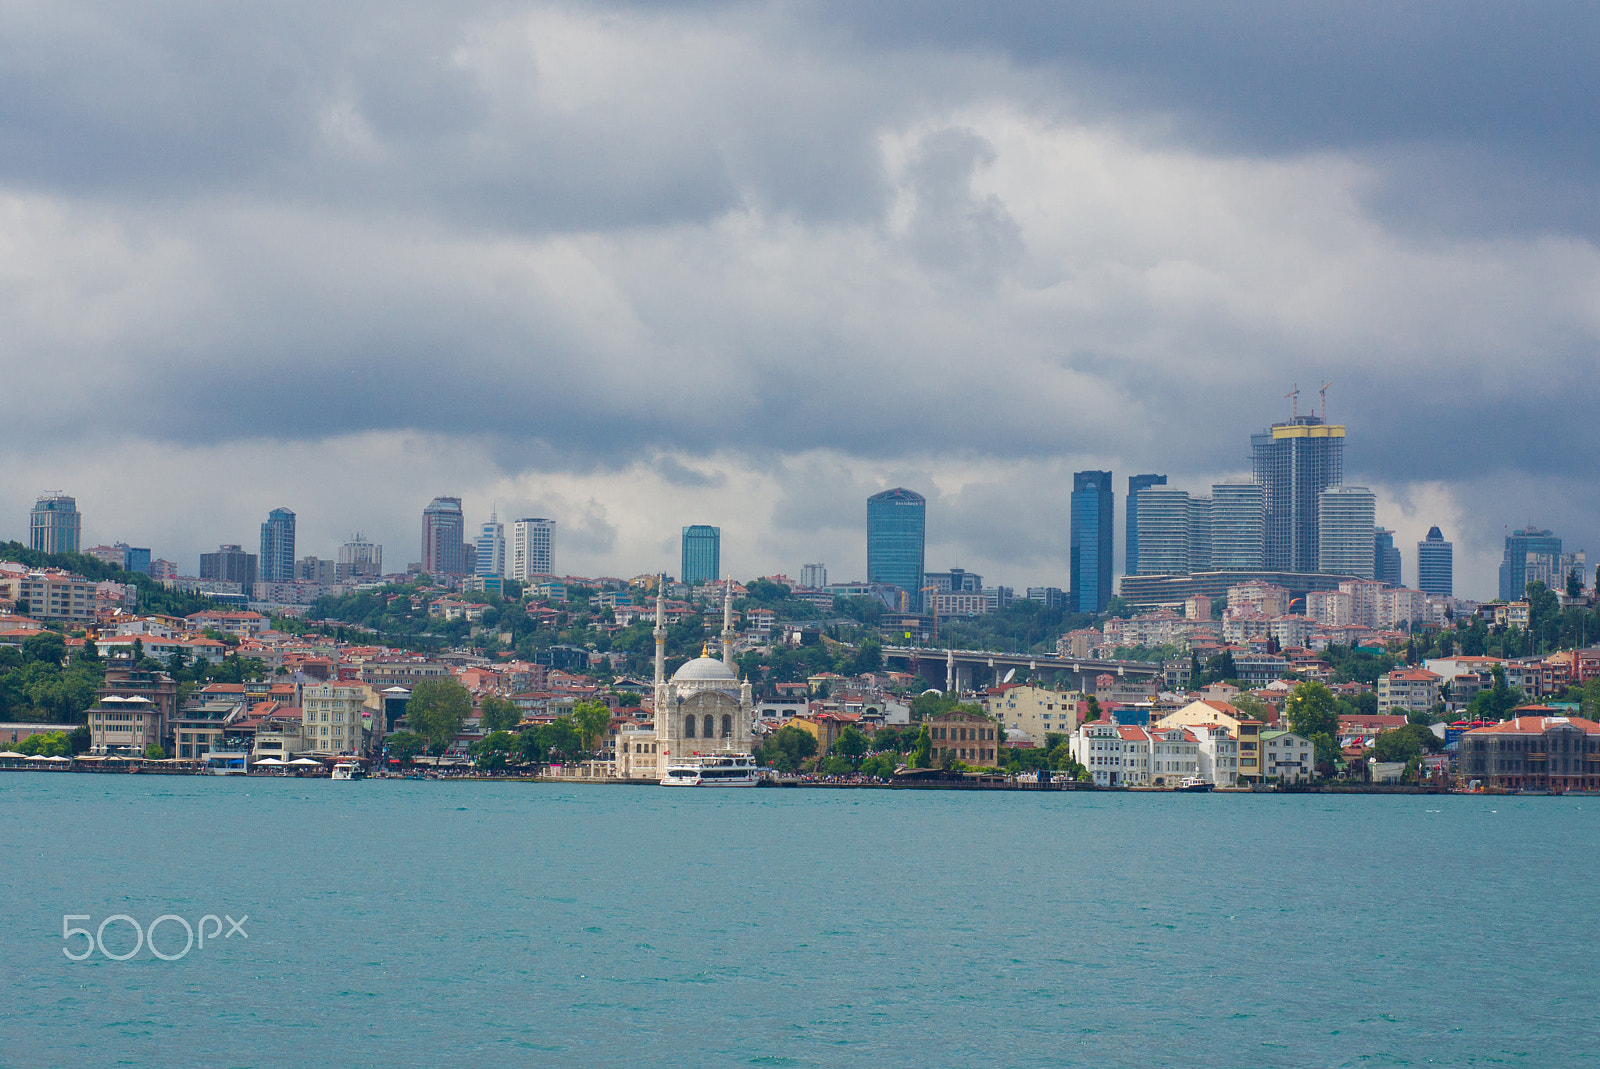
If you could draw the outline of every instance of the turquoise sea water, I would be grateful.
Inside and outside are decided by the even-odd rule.
[[[1,775],[0,1065],[444,1066],[1195,1066],[1582,1065],[1595,1064],[1599,799],[971,793],[801,790],[710,791],[413,781],[350,782],[10,773]],[[143,950],[127,961],[63,956],[62,914],[93,930],[109,915],[243,916],[245,931],[168,963]],[[118,920],[102,937],[111,954],[133,948],[132,930]],[[183,948],[182,929],[167,921],[156,938],[165,954]]]

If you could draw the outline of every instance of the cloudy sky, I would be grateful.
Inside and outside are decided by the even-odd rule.
[[[1502,534],[1531,520],[1596,553],[1600,312],[1600,20],[1591,5],[1472,3],[718,3],[51,3],[15,0],[0,45],[0,378],[4,388],[0,537],[25,538],[28,507],[43,489],[77,495],[87,544],[124,539],[196,570],[198,553],[221,542],[252,544],[270,507],[299,513],[299,552],[327,556],[357,528],[383,542],[390,567],[417,559],[421,508],[438,493],[462,496],[470,519],[555,516],[557,569],[593,575],[676,569],[677,531],[688,522],[723,526],[725,565],[743,577],[825,561],[836,581],[863,574],[865,496],[901,484],[929,496],[929,568],[964,566],[1000,583],[1065,585],[1069,473],[1087,467],[1127,474],[1154,470],[1189,488],[1248,471],[1248,437],[1329,380],[1328,418],[1348,425],[1347,482],[1373,486],[1415,580],[1413,543],[1435,522],[1456,542],[1458,594],[1491,597]]]

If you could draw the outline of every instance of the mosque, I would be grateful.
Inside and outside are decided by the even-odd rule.
[[[665,647],[664,596],[658,587],[655,633],[654,725],[621,733],[617,740],[616,775],[623,778],[659,780],[665,776],[669,765],[691,759],[698,754],[750,754],[754,704],[751,684],[739,680],[734,669],[730,581],[725,589],[721,660],[709,656],[709,649],[680,666],[669,681],[665,676]]]

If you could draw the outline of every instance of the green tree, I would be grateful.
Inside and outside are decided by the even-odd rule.
[[[152,743],[147,746],[143,756],[147,759],[156,760],[163,760],[167,757],[164,749],[158,743]]]
[[[1291,693],[1285,704],[1285,710],[1291,729],[1297,734],[1309,739],[1321,734],[1336,738],[1338,727],[1337,701],[1328,687],[1318,681],[1308,680],[1298,684]]]
[[[1478,692],[1469,703],[1468,712],[1470,718],[1497,721],[1505,719],[1512,709],[1523,703],[1524,695],[1520,690],[1508,686],[1504,666],[1496,664],[1491,669],[1493,682],[1490,688]]]
[[[599,743],[604,740],[606,732],[610,725],[612,717],[609,707],[599,701],[583,701],[576,704],[571,714],[571,718],[582,740],[583,748],[592,752],[598,749]]]
[[[65,642],[61,635],[52,631],[42,631],[23,639],[22,650],[24,657],[28,660],[59,666],[65,658],[66,652]]]
[[[510,700],[491,695],[483,699],[480,705],[480,725],[486,735],[498,732],[509,732],[515,730],[522,717],[522,710]]]
[[[471,711],[471,694],[454,678],[428,678],[417,683],[407,701],[406,718],[408,726],[425,740],[430,751],[441,755],[457,736]]]
[[[833,748],[837,753],[853,761],[862,757],[869,748],[869,739],[852,724],[845,727],[835,741]]]
[[[1408,762],[1420,755],[1423,747],[1410,725],[1384,732],[1377,737],[1371,755],[1383,762]]]
[[[911,767],[919,769],[931,767],[931,735],[929,727],[924,724],[917,736],[911,757]]]
[[[862,763],[860,770],[863,775],[885,779],[891,778],[896,770],[897,762],[891,757],[886,754],[880,753],[866,758]]]
[[[768,737],[762,748],[762,758],[766,763],[782,772],[791,773],[799,770],[803,762],[817,755],[818,743],[816,737],[794,725],[787,725]]]
[[[508,730],[498,730],[473,743],[472,749],[477,767],[487,770],[500,770],[505,768],[514,754],[519,753],[519,739]]]
[[[1087,721],[1093,721],[1101,719],[1103,714],[1100,705],[1096,696],[1092,695],[1088,695],[1085,700],[1087,707]]]
[[[400,761],[402,765],[411,765],[416,757],[426,749],[428,743],[422,736],[412,731],[399,731],[389,736],[385,742],[390,756]]]
[[[39,755],[47,757],[71,755],[72,751],[67,732],[35,733],[15,746],[14,751],[28,756]]]

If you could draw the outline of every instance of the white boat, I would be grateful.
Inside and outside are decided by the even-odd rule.
[[[349,761],[338,761],[333,767],[330,778],[334,780],[348,780],[365,778],[365,772],[357,762]]]
[[[660,781],[663,786],[721,787],[752,787],[758,784],[758,767],[750,755],[742,753],[726,754],[697,754],[690,758],[669,764],[666,776]]]

